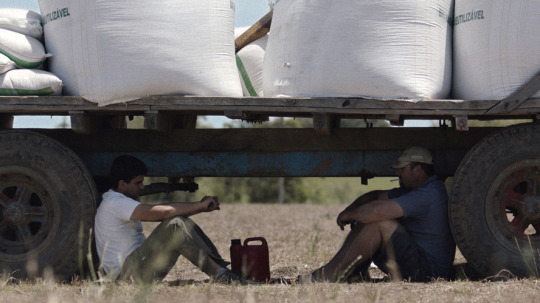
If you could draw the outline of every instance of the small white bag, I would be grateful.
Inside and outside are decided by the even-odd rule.
[[[244,96],[260,97],[264,97],[262,81],[265,51],[268,40],[268,35],[267,35],[249,44],[240,50],[237,54],[237,65],[240,73],[243,92],[244,92]]]
[[[25,35],[30,36],[41,41],[43,40],[43,30],[41,22],[41,15],[33,11],[22,9],[9,8],[0,9],[0,28],[9,30],[17,32]]]
[[[2,74],[8,71],[16,68],[16,64],[11,60],[9,58],[2,54],[0,54],[0,74]]]
[[[6,56],[16,64],[20,68],[36,68],[42,65],[42,64],[50,55],[46,54],[43,44],[36,39],[26,35],[8,30],[4,29],[0,29],[0,52]]]
[[[0,95],[5,96],[14,96],[37,95],[41,96],[48,95],[61,95],[62,89],[62,81],[56,76],[48,72],[40,70],[24,69],[15,69],[0,75]]]

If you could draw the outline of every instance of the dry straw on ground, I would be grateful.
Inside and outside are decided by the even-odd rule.
[[[359,302],[509,302],[536,302],[540,293],[540,286],[537,279],[513,280],[502,282],[455,281],[437,281],[425,284],[398,282],[340,284],[319,283],[306,285],[271,284],[258,286],[216,285],[207,283],[207,277],[181,257],[163,283],[146,287],[129,284],[97,284],[79,281],[61,284],[45,281],[30,282],[10,281],[5,277],[0,280],[0,302],[158,302],[162,303],[175,302],[336,302],[354,301]],[[230,239],[260,236],[265,237],[269,243],[271,272],[272,278],[294,279],[298,274],[308,273],[328,261],[338,249],[347,233],[340,230],[335,223],[336,215],[343,209],[344,205],[259,205],[229,204],[223,206],[221,211],[208,214],[200,214],[193,218],[215,243],[222,255],[228,259]],[[144,226],[149,230],[156,224],[150,223]]]

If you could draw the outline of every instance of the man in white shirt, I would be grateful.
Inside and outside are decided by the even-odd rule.
[[[116,158],[111,167],[110,175],[112,187],[109,191],[103,194],[103,200],[97,210],[95,221],[95,233],[97,250],[105,272],[114,278],[125,280],[131,280],[141,283],[150,283],[163,280],[174,265],[181,254],[216,281],[228,283],[232,281],[247,282],[226,267],[230,263],[224,261],[211,241],[204,233],[189,217],[202,212],[210,212],[221,209],[217,197],[205,196],[200,202],[176,202],[154,205],[141,203],[137,201],[141,192],[144,188],[143,181],[144,177],[147,173],[147,166],[140,160],[131,156],[124,155]],[[141,221],[162,221],[147,239],[144,237]]]

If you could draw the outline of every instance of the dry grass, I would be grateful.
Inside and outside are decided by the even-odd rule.
[[[396,282],[342,284],[319,283],[308,285],[294,285],[273,284],[257,286],[228,286],[207,284],[207,276],[181,257],[163,284],[141,287],[131,284],[105,284],[101,285],[80,281],[63,284],[58,284],[46,281],[29,282],[11,281],[5,276],[0,278],[0,302],[159,302],[164,303],[181,301],[190,302],[340,302],[346,301],[365,302],[505,302],[509,301],[536,302],[540,287],[537,279],[513,280],[503,282],[439,281],[423,284]],[[344,205],[260,205],[231,204],[223,206],[221,211],[209,214],[200,214],[193,218],[213,240],[224,257],[228,260],[230,239],[262,236],[267,239],[270,249],[271,278],[293,278],[300,274],[308,273],[328,261],[340,246],[346,234],[339,229],[335,223],[336,215],[343,209]],[[146,224],[145,228],[151,229],[153,224]]]

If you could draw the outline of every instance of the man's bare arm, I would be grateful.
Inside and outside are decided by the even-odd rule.
[[[395,201],[390,199],[385,199],[383,200],[376,200],[365,204],[355,210],[351,212],[351,217],[355,220],[365,224],[399,218],[404,216],[403,210],[399,204]]]
[[[344,210],[338,215],[337,221],[342,230],[344,230],[344,226],[352,223],[356,220],[349,217],[345,218],[344,215],[349,213],[370,202],[377,200],[387,199],[388,195],[388,191],[376,190],[378,191],[372,191],[365,194],[359,197]]]
[[[376,190],[377,191],[372,191],[367,193],[363,195],[358,198],[345,209],[344,211],[350,211],[355,209],[366,203],[376,200],[383,199],[387,199],[387,195],[388,191]]]
[[[160,221],[171,217],[178,216],[188,217],[203,212],[210,212],[215,210],[219,210],[219,202],[217,201],[217,197],[213,197],[205,196],[200,202],[174,202],[156,205],[146,204],[139,204],[134,210],[130,218],[131,220],[152,221]]]
[[[346,225],[352,222],[357,221],[365,224],[399,218],[404,215],[403,210],[399,204],[395,201],[390,199],[383,199],[379,200],[376,200],[365,203],[355,209],[349,210],[345,210],[341,213],[339,215],[337,219],[337,223],[340,227],[343,230]]]

